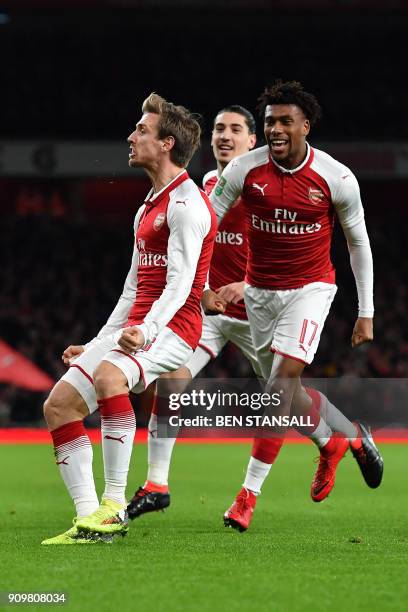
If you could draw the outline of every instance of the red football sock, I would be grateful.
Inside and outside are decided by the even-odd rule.
[[[324,454],[324,455],[328,454],[329,455],[336,451],[337,445],[336,437],[332,436],[323,447],[320,448],[320,452]]]
[[[169,489],[167,485],[161,485],[153,482],[147,479],[145,483],[142,488],[150,492],[154,492],[167,493]]]
[[[280,450],[284,440],[283,436],[275,436],[277,437],[265,438],[254,438],[253,442],[252,451],[252,457],[264,463],[273,464]]]

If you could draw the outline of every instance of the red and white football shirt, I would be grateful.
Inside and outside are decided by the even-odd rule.
[[[245,223],[245,210],[242,200],[239,198],[222,220],[217,230],[209,274],[209,286],[213,291],[231,283],[243,281],[245,277],[247,258],[247,241]],[[242,320],[247,320],[247,314],[243,300],[237,304],[228,304],[224,315]],[[203,179],[203,186],[206,193],[210,195],[218,179],[218,174],[215,170],[206,174]]]
[[[307,145],[307,155],[302,164],[291,171],[280,166],[271,158],[268,146],[261,147],[232,160],[224,170],[210,198],[218,217],[222,219],[226,212],[241,195],[244,204],[248,234],[248,256],[246,280],[251,286],[273,290],[285,290],[299,288],[310,283],[319,281],[335,283],[334,269],[330,256],[330,249],[335,212],[347,236],[358,226],[362,228],[361,233],[364,248],[355,254],[353,269],[358,291],[360,316],[373,316],[372,289],[372,258],[364,223],[364,214],[357,181],[350,170],[327,154]]]
[[[142,207],[138,210],[135,220],[135,243],[131,265],[121,297],[107,323],[100,331],[95,341],[126,326],[138,325],[144,334],[146,346],[151,344],[166,325],[194,349],[199,341],[202,330],[201,297],[207,276],[212,254],[217,224],[216,217],[207,195],[190,179],[188,173],[184,170],[156,195],[151,191]]]

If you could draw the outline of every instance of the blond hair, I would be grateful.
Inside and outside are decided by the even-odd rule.
[[[158,125],[158,136],[160,140],[170,136],[174,138],[175,143],[170,152],[170,159],[176,165],[182,167],[186,167],[200,144],[201,129],[196,117],[189,110],[182,106],[175,105],[167,101],[159,95],[153,92],[144,101],[142,107],[142,113],[152,113],[160,115],[160,119]]]

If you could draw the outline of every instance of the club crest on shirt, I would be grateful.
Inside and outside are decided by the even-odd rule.
[[[155,231],[159,231],[163,225],[166,217],[166,215],[163,211],[156,216],[156,217],[153,224],[153,228]]]
[[[321,189],[310,187],[309,188],[309,200],[313,203],[319,203],[323,201],[324,199],[324,194]]]

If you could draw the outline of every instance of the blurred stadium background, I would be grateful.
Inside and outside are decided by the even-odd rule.
[[[65,346],[90,340],[105,321],[119,295],[128,268],[132,244],[132,220],[149,187],[143,174],[128,169],[126,137],[139,117],[141,101],[153,90],[203,115],[204,140],[189,169],[197,182],[214,164],[209,143],[213,115],[224,105],[239,103],[255,112],[256,100],[265,85],[277,77],[299,80],[320,99],[324,116],[309,140],[351,167],[359,179],[375,259],[376,287],[375,343],[353,353],[348,345],[356,310],[356,296],[344,239],[339,231],[333,255],[338,271],[339,291],[327,323],[317,357],[307,375],[320,376],[408,377],[408,337],[406,317],[408,262],[406,257],[408,170],[408,91],[400,64],[408,30],[408,8],[405,0],[374,1],[364,0],[233,0],[221,2],[214,0],[62,0],[51,2],[10,0],[0,12],[0,219],[2,229],[0,247],[0,339],[34,363],[54,381],[65,371],[60,356]],[[42,425],[42,394],[12,383],[9,373],[10,356],[6,347],[0,355],[0,427]],[[249,363],[230,345],[216,362],[209,365],[205,374],[222,377],[251,375]],[[262,143],[261,121],[257,136]],[[147,402],[139,424],[147,413]]]

